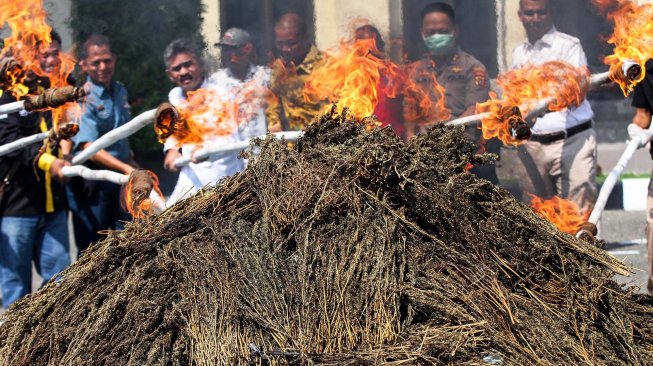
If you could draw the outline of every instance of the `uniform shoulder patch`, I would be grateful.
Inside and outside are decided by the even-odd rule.
[[[472,74],[474,78],[475,84],[480,87],[485,88],[487,85],[487,73],[485,68],[481,67],[475,67],[473,68],[472,69]]]

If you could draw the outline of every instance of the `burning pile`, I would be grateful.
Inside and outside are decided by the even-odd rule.
[[[513,199],[508,192],[465,172],[467,164],[484,162],[459,128],[438,126],[405,145],[387,129],[371,129],[343,115],[328,114],[311,126],[292,149],[272,139],[261,141],[261,153],[244,172],[223,181],[221,185],[179,203],[161,215],[112,234],[60,275],[60,280],[10,308],[0,329],[0,365],[101,364],[182,365],[286,364],[341,365],[401,364],[406,365],[480,365],[485,361],[503,365],[578,364],[639,365],[653,364],[653,299],[623,291],[611,278],[616,273],[626,274],[627,268],[613,257],[562,232]]]

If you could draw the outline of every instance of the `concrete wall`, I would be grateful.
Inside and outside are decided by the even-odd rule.
[[[525,31],[518,17],[519,0],[505,0],[505,6],[504,4],[505,14],[506,29],[504,43],[505,41],[505,50],[506,54],[505,57],[507,61],[507,67],[510,68],[512,61],[512,51],[519,43],[523,42],[526,37]],[[495,0],[500,1],[502,0]]]
[[[354,29],[361,24],[369,22],[377,27],[386,41],[396,37],[401,30],[401,0],[370,0],[362,1],[340,0],[314,0],[315,16],[315,33],[317,48],[324,49],[337,47],[341,39],[350,39]]]
[[[43,5],[45,10],[48,15],[47,20],[50,26],[59,33],[62,39],[62,49],[65,51],[69,50],[72,46],[72,30],[69,26],[69,19],[71,15],[71,0],[44,0]]]
[[[206,53],[207,63],[207,68],[212,71],[217,69],[220,52],[219,47],[213,47],[214,44],[219,41],[221,33],[220,0],[202,0],[204,11],[202,15],[203,19],[201,30],[202,35],[207,45]]]

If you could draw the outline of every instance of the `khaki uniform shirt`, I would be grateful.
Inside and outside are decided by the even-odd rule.
[[[456,48],[450,60],[443,64],[437,65],[428,56],[409,65],[409,74],[412,80],[426,90],[433,90],[432,81],[433,74],[441,86],[445,88],[445,105],[451,112],[452,119],[458,117],[468,108],[488,99],[489,85],[486,68],[483,64],[472,56]]]
[[[327,103],[315,104],[309,103],[304,100],[303,92],[305,81],[311,73],[322,60],[322,55],[315,46],[311,46],[309,52],[302,63],[293,69],[284,67],[281,62],[275,62],[272,67],[272,72],[271,89],[278,99],[277,105],[268,108],[267,114],[268,130],[272,132],[284,130],[302,130],[317,116],[325,109]]]

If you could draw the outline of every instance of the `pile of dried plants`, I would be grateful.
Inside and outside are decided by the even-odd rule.
[[[488,157],[474,155],[474,147],[458,128],[438,127],[404,145],[389,129],[377,129],[333,111],[312,125],[292,148],[272,139],[261,141],[261,152],[244,171],[150,219],[137,222],[99,242],[75,264],[36,294],[18,302],[6,313],[0,331],[0,365],[245,365],[249,364],[298,365],[653,365],[653,299],[624,290],[611,279],[615,273],[624,274],[629,270],[609,254],[557,230],[503,190],[466,173],[466,165],[486,162]]]

